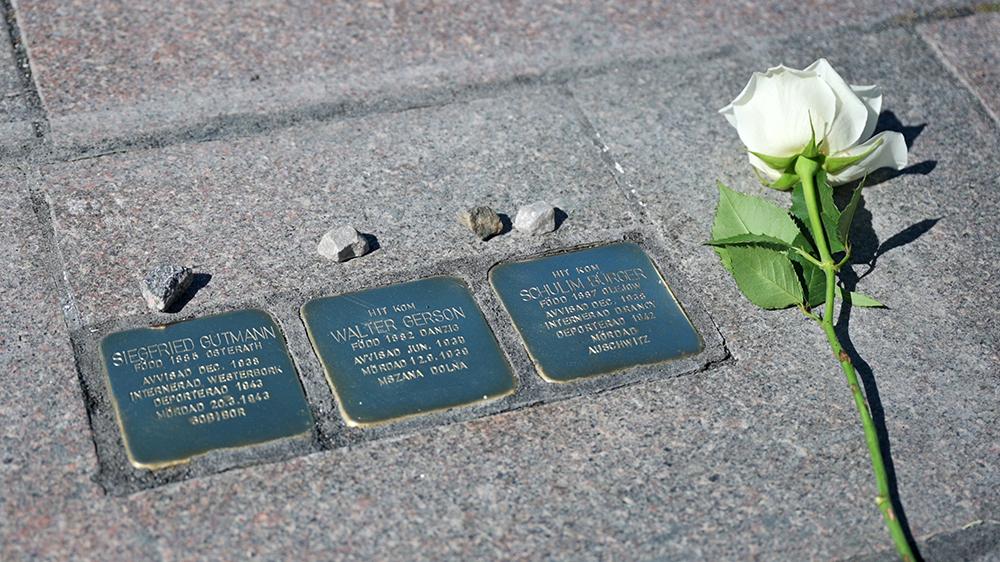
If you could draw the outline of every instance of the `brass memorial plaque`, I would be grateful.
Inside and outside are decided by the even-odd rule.
[[[300,383],[280,330],[268,314],[259,310],[243,310],[158,327],[137,329],[111,334],[103,339],[100,347],[108,385],[129,459],[138,468],[155,469],[187,461],[193,456],[216,449],[244,446],[306,433],[312,429],[313,420]]]
[[[642,249],[634,243],[618,243],[525,261],[500,264],[490,271],[490,281],[512,319],[540,375],[549,382],[565,382],[584,377],[607,373],[633,365],[659,362],[701,352],[702,340],[670,291],[662,275]]]
[[[301,315],[345,420],[350,426],[362,426],[501,397],[514,391],[513,374],[479,308],[465,284],[457,278],[436,277],[339,296],[319,298],[306,303],[301,310]]]

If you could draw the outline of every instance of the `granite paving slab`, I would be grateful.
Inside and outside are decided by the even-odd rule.
[[[281,558],[294,551],[299,560],[394,558],[423,559],[467,559],[552,558],[579,560],[620,559],[832,559],[879,549],[886,541],[877,512],[870,508],[866,457],[858,442],[855,414],[849,400],[827,402],[827,395],[846,392],[841,381],[826,375],[822,338],[804,338],[801,349],[815,356],[799,366],[793,349],[780,350],[763,365],[720,369],[707,376],[662,381],[442,427],[402,437],[182,482],[123,498],[106,496],[98,502],[106,509],[118,507],[154,536],[163,559],[216,558]],[[958,479],[951,466],[937,474],[972,496],[992,493],[985,483],[991,467],[971,466],[978,483]],[[79,533],[84,522],[77,518],[78,501],[62,499],[59,506],[70,514],[65,533]],[[984,547],[969,546],[980,556],[989,556],[990,542]],[[982,442],[973,454],[988,455]],[[131,543],[141,540],[139,535],[122,538]]]
[[[57,241],[81,325],[146,311],[139,293],[138,276],[156,262],[189,264],[202,279],[185,311],[261,297],[282,291],[336,286],[346,273],[363,271],[371,277],[470,254],[524,252],[555,241],[565,246],[602,240],[602,232],[627,228],[633,215],[568,100],[555,89],[543,88],[537,92],[299,127],[259,136],[142,150],[42,167],[34,180],[51,202]],[[536,237],[513,231],[483,242],[458,221],[459,210],[483,203],[511,215],[521,203],[545,197],[568,216],[554,233]],[[315,249],[324,231],[346,222],[376,237],[378,249],[366,256],[339,264],[320,256]]]
[[[776,360],[777,349],[800,344],[803,330],[814,330],[793,313],[766,313],[756,310],[740,294],[709,249],[699,245],[708,235],[716,199],[714,180],[779,201],[786,196],[759,186],[742,154],[737,135],[716,112],[740,91],[750,71],[781,62],[801,67],[823,53],[855,83],[879,82],[886,93],[880,127],[902,131],[911,142],[910,166],[897,177],[878,174],[867,189],[856,259],[869,264],[854,267],[857,288],[888,303],[889,310],[855,310],[849,314],[850,346],[860,355],[862,372],[873,372],[889,432],[899,488],[915,535],[924,536],[997,515],[999,479],[992,469],[1000,458],[990,427],[997,422],[997,371],[1000,337],[991,309],[978,304],[997,298],[996,269],[990,265],[1000,250],[994,217],[1000,209],[996,172],[999,160],[992,148],[1000,140],[994,122],[920,38],[904,29],[857,36],[813,35],[807,40],[775,40],[738,54],[620,71],[571,84],[571,90],[608,149],[609,159],[621,168],[618,178],[643,210],[643,220],[658,225],[665,238],[686,256],[677,266],[689,273],[691,286],[700,287],[736,361],[737,369],[771,372],[776,384],[784,384],[793,363]],[[852,485],[869,494],[872,486],[868,468],[858,471]],[[870,530],[880,527],[874,510],[859,502],[856,516],[872,516]],[[865,454],[858,427],[843,445]],[[841,378],[830,361],[813,376]],[[849,401],[844,385],[822,400]],[[872,547],[883,537],[872,535]]]
[[[148,532],[129,516],[128,503],[107,504],[103,490],[92,479],[97,466],[91,434],[77,376],[72,348],[60,305],[59,293],[47,258],[51,251],[49,238],[35,217],[35,205],[20,187],[24,178],[5,172],[0,193],[0,224],[4,230],[0,240],[0,255],[4,255],[5,271],[0,278],[0,401],[0,560],[91,558],[110,551],[123,558],[144,559],[156,558],[156,546]]]
[[[19,18],[32,55],[32,65],[57,146],[90,146],[111,138],[148,140],[151,130],[174,131],[179,127],[196,137],[218,127],[254,126],[241,118],[270,112],[269,120],[292,121],[308,115],[337,113],[342,102],[377,105],[401,94],[413,106],[432,89],[447,94],[472,85],[521,80],[566,67],[598,65],[618,59],[681,54],[728,45],[737,39],[845,25],[869,25],[965,2],[944,1],[826,2],[805,4],[726,2],[558,2],[554,3],[434,2],[399,1],[370,3],[310,1],[293,5],[260,0],[223,4],[207,1],[172,3],[143,0],[126,5],[95,0],[24,0],[17,2]]]
[[[921,35],[937,48],[946,62],[980,99],[990,112],[994,119],[1000,120],[1000,61],[1000,47],[995,39],[1000,35],[1000,13],[996,10],[962,18],[935,22],[918,27]]]

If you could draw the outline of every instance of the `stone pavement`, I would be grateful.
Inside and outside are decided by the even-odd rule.
[[[9,41],[0,47],[1,245],[7,266],[0,287],[0,559],[699,559],[892,559],[890,544],[876,508],[866,449],[848,391],[819,331],[793,311],[763,313],[747,303],[706,246],[718,180],[780,200],[756,184],[734,132],[715,112],[739,92],[751,71],[781,62],[802,66],[824,55],[854,83],[879,82],[886,94],[880,129],[902,131],[910,145],[910,168],[875,178],[859,215],[858,288],[887,302],[889,310],[850,310],[840,318],[877,418],[884,420],[904,512],[927,560],[1000,560],[1000,330],[997,323],[1000,191],[1000,5],[963,2],[712,3],[374,3],[162,2],[2,1]],[[488,264],[550,248],[625,237],[645,238],[686,306],[703,314],[717,354],[697,364],[649,368],[618,387],[592,386],[495,411],[440,417],[367,436],[344,430],[295,312],[305,297],[456,270],[469,277],[522,381],[533,380],[516,335],[482,283]],[[115,441],[88,370],[90,338],[117,323],[148,324],[247,305],[267,307],[283,325],[320,427],[312,447],[234,465],[206,464],[153,481],[105,454]],[[459,208],[484,203],[506,213],[539,197],[568,212],[564,226],[541,241],[507,234],[481,244],[454,219]],[[161,259],[186,262],[204,276],[180,314],[148,315],[137,287],[142,270]],[[380,249],[363,259],[332,265],[314,252],[321,233],[343,220],[377,235]]]

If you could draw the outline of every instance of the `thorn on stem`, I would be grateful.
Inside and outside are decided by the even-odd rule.
[[[837,355],[838,359],[841,363],[848,363],[848,364],[852,363],[851,359],[847,353],[845,351],[841,350]]]
[[[896,516],[894,510],[892,506],[889,502],[888,498],[880,495],[876,497],[876,503],[879,508],[883,510],[887,519],[891,521],[896,521]]]

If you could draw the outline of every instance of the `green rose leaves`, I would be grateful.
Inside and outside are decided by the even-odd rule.
[[[780,309],[797,306],[809,309],[823,304],[825,300],[825,279],[815,254],[815,244],[808,228],[809,219],[800,182],[792,190],[791,213],[764,199],[739,193],[719,183],[719,202],[712,230],[712,240],[706,244],[713,246],[724,266],[733,276],[738,287],[751,302],[765,309]],[[849,248],[850,228],[861,198],[861,187],[856,188],[847,206],[840,210],[835,204],[832,190],[819,175],[820,216],[832,253],[846,253]],[[874,299],[852,292],[848,297],[855,306],[883,306]]]

